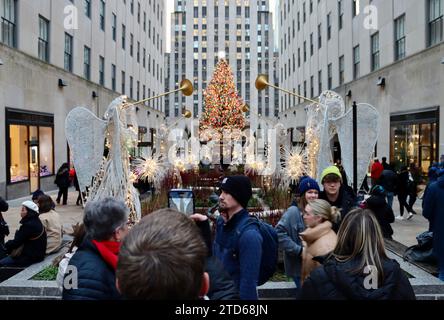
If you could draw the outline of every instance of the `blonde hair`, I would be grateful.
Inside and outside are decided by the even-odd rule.
[[[383,266],[383,260],[387,259],[384,242],[381,230],[378,222],[372,211],[367,209],[355,209],[347,214],[339,229],[337,234],[338,240],[336,247],[333,252],[333,255],[338,262],[346,262],[354,259],[358,259],[358,264],[356,268],[348,271],[356,274],[363,272],[366,266],[376,266],[378,273],[378,279],[380,284],[384,281]]]
[[[329,221],[335,223],[337,223],[340,219],[340,211],[337,207],[333,206],[332,206],[325,200],[320,199],[316,199],[312,201],[307,204],[312,208],[312,212],[314,216],[319,216],[325,221]]]

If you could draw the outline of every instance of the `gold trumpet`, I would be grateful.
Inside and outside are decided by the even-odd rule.
[[[160,95],[155,96],[132,103],[125,105],[126,108],[144,103],[164,96],[180,91],[186,96],[188,96],[192,95],[193,91],[194,91],[193,86],[190,80],[186,79],[183,79],[180,84],[180,85],[179,89],[160,94]]]
[[[319,102],[313,100],[306,97],[300,95],[294,92],[289,91],[278,87],[273,85],[268,82],[268,76],[263,74],[260,74],[257,78],[255,84],[257,90],[261,91],[265,89],[268,86],[273,88],[284,92],[293,96],[295,96],[301,98],[305,100],[313,103],[318,104]]]

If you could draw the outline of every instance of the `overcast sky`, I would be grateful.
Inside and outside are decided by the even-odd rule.
[[[171,24],[171,12],[173,11],[174,5],[174,0],[165,0],[166,4],[166,25],[167,29],[166,30],[166,51],[170,53],[171,39],[171,30],[170,32]],[[275,14],[275,7],[278,0],[269,0],[270,4],[270,9],[273,14],[273,20],[275,26],[276,18],[274,12]],[[277,39],[276,35],[275,34],[275,39]]]

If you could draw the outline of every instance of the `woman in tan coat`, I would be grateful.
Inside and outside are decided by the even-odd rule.
[[[337,241],[336,233],[332,229],[333,223],[337,222],[340,216],[339,210],[335,207],[332,207],[326,200],[317,199],[306,205],[303,217],[307,229],[303,232],[299,234],[303,242],[302,265],[301,279],[302,283],[316,267],[320,266],[319,262],[313,260],[313,258],[323,256],[331,252],[335,248]]]
[[[39,217],[42,223],[46,230],[47,236],[47,243],[46,254],[50,254],[55,252],[59,250],[61,246],[62,242],[62,227],[59,214],[52,209],[54,204],[52,198],[47,195],[41,195],[38,199],[39,213],[40,211]]]

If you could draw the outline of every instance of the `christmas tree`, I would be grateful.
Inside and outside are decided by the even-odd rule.
[[[243,130],[245,123],[245,119],[242,110],[245,104],[242,99],[238,94],[234,82],[234,78],[231,69],[225,59],[220,59],[217,65],[212,79],[206,90],[204,90],[204,97],[205,109],[201,119],[199,127],[201,136],[204,140],[215,139],[219,139],[222,137],[224,130]],[[218,137],[204,135],[210,128]]]

